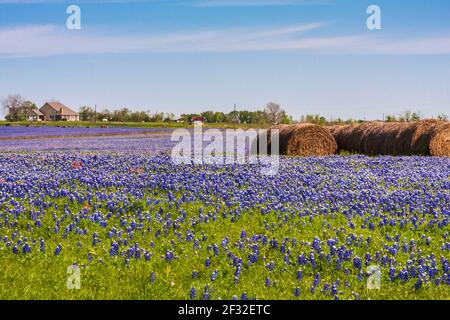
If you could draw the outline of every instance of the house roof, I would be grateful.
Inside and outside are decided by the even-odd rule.
[[[42,116],[43,114],[42,112],[37,109],[29,109],[29,111],[28,109],[26,113],[27,115],[28,116]]]
[[[48,105],[58,113],[62,110],[61,115],[75,116],[79,114],[68,107],[59,102],[48,102],[43,106]],[[42,111],[42,108],[41,109]]]

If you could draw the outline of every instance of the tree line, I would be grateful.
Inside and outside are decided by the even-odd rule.
[[[230,123],[263,125],[301,123],[310,123],[322,125],[344,124],[361,123],[366,121],[359,119],[329,119],[319,114],[312,114],[302,115],[299,120],[294,120],[278,103],[270,102],[261,110],[254,111],[242,110],[231,111],[227,113],[223,112],[210,110],[199,113],[190,113],[182,114],[177,120],[173,113],[169,113],[144,111],[133,111],[127,108],[123,108],[111,111],[106,109],[97,112],[92,106],[84,106],[79,109],[79,116],[81,121],[90,121],[90,122],[107,120],[113,122],[170,122],[177,121],[186,123],[190,123],[194,117],[203,117],[207,123]],[[2,104],[6,114],[6,120],[11,122],[26,121],[28,112],[33,109],[39,109],[34,102],[24,99],[19,94],[9,96],[2,100]],[[388,122],[404,122],[417,121],[422,119],[420,112],[407,110],[398,115],[389,115],[383,116],[383,121]],[[447,114],[439,114],[436,119],[443,120],[448,120]]]
[[[31,101],[23,99],[19,94],[13,94],[15,95],[10,95],[6,98],[2,100],[2,105],[6,113],[5,119],[12,122],[15,121],[25,121],[27,117],[27,113],[31,110],[38,109],[37,105]]]
[[[203,117],[206,123],[228,123],[253,124],[292,123],[292,117],[287,114],[279,104],[271,102],[266,105],[265,109],[256,111],[240,110],[232,111],[227,113],[209,110],[199,113],[187,113],[183,114],[176,120],[174,113],[164,113],[160,112],[152,113],[149,111],[132,111],[127,108],[123,108],[114,111],[104,110],[97,112],[90,106],[83,106],[80,110],[79,115],[81,121],[101,121],[105,119],[109,121],[124,122],[168,122],[177,121],[186,123],[190,123],[193,118],[199,117]]]

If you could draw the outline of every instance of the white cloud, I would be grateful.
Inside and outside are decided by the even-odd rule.
[[[446,55],[450,54],[450,34],[437,37],[435,36],[427,38],[397,39],[389,39],[373,38],[368,42],[352,46],[348,50],[349,53],[358,54],[389,55]]]
[[[450,36],[399,40],[395,39],[385,39],[359,35],[325,36],[308,36],[306,32],[324,27],[322,22],[302,25],[294,25],[276,28],[242,28],[209,30],[162,34],[114,34],[102,32],[72,31],[50,25],[24,27],[9,29],[0,29],[0,57],[31,57],[65,55],[131,53],[182,53],[227,52],[278,51],[296,51],[300,53],[323,54],[363,54],[386,55],[427,55],[450,54]]]

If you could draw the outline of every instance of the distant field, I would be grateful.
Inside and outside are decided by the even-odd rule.
[[[73,137],[96,136],[115,136],[137,134],[162,133],[171,133],[172,128],[162,128],[157,127],[151,128],[117,127],[99,128],[101,127],[69,127],[47,126],[11,126],[5,127],[0,127],[0,140],[32,139],[58,137]]]
[[[278,175],[261,176],[261,163],[254,165],[175,165],[167,155],[172,145],[168,135],[136,134],[110,137],[76,137],[8,140],[0,141],[0,299],[330,299],[450,299],[450,182],[450,159],[445,157],[393,157],[339,156],[294,158],[282,156]],[[74,266],[80,271],[80,288],[72,291],[66,287]],[[380,288],[368,288],[373,270],[379,270]]]
[[[34,126],[64,126],[87,127],[85,126],[94,127],[106,126],[111,127],[121,127],[144,128],[175,128],[192,127],[192,125],[184,123],[170,122],[101,122],[85,122],[81,121],[77,122],[57,121],[51,122],[14,122],[0,121],[0,126],[4,126],[8,125],[13,126],[27,126],[25,125]],[[229,128],[233,128],[235,124],[231,123],[205,123],[204,126],[206,127]],[[266,125],[250,124],[237,124],[236,127],[239,128],[251,128],[266,127]]]

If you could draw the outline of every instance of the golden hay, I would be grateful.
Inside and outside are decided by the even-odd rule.
[[[337,142],[339,150],[344,150],[357,152],[370,155],[421,155],[444,156],[450,156],[450,123],[436,120],[425,120],[417,122],[388,123],[376,122],[368,122],[360,125],[348,126],[335,126],[329,129],[335,138]]]
[[[280,149],[279,151],[281,155],[296,156],[323,156],[335,154],[337,150],[337,145],[335,140],[331,134],[326,128],[313,124],[295,124],[295,125],[276,127],[271,129],[279,129],[279,143]],[[271,141],[268,142],[269,150],[271,145]]]

